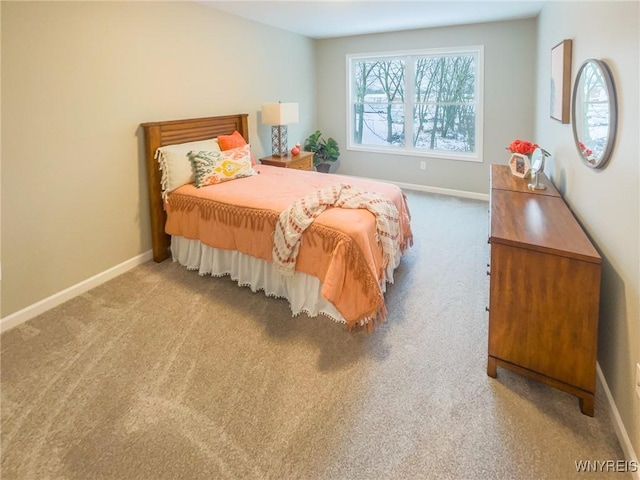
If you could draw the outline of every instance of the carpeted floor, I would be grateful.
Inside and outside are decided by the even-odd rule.
[[[498,380],[486,376],[488,279],[487,203],[407,191],[416,243],[405,257],[387,294],[388,321],[374,333],[352,332],[326,318],[291,317],[287,303],[237,286],[228,278],[201,277],[169,261],[159,264],[147,263],[4,334],[1,339],[2,479],[216,479],[220,478],[325,479],[557,479],[586,478],[576,471],[575,461],[624,459],[604,405],[602,389],[598,390],[595,419],[581,414],[575,397],[500,369]],[[622,474],[610,473],[611,478],[629,478]]]

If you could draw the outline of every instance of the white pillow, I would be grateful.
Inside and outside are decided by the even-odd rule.
[[[217,139],[209,139],[205,140],[164,146],[157,149],[155,153],[155,157],[159,163],[162,175],[161,180],[162,197],[166,200],[167,194],[181,186],[195,181],[192,165],[187,154],[192,151],[220,151]]]

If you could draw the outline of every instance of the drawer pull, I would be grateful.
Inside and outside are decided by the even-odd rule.
[[[485,306],[486,313],[487,312],[489,312],[490,311],[488,306]]]

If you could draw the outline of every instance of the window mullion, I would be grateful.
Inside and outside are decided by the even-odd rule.
[[[405,85],[404,116],[405,149],[414,150],[413,139],[414,136],[413,107],[415,95],[414,88],[414,84],[415,70],[412,56],[405,56]]]

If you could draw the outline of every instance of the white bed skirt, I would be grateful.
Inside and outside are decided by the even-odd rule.
[[[294,316],[304,312],[313,317],[322,314],[338,322],[346,323],[345,319],[331,303],[321,295],[322,284],[318,278],[296,271],[293,276],[284,276],[277,272],[272,263],[232,250],[217,249],[206,245],[197,240],[192,240],[179,236],[171,236],[171,243],[172,258],[190,270],[198,270],[200,275],[224,276],[228,275],[241,286],[249,286],[254,293],[261,290],[268,296],[287,299],[289,303]]]

